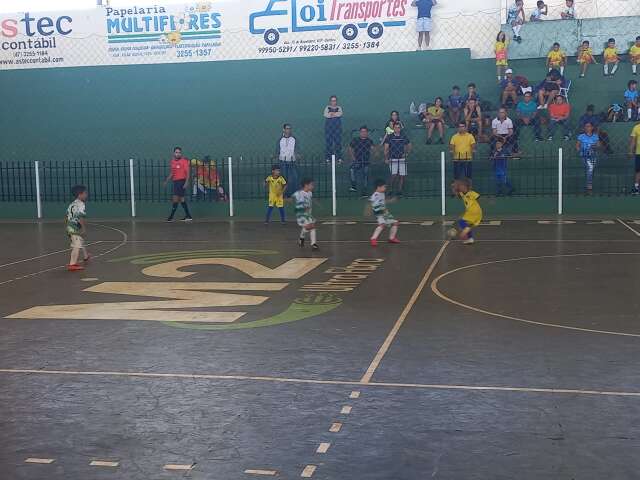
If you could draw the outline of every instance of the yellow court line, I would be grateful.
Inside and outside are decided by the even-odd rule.
[[[639,338],[640,334],[592,329],[535,321],[491,311],[463,303],[453,299],[444,294],[439,288],[439,283],[443,278],[458,272],[470,269],[489,265],[521,261],[530,260],[561,258],[567,258],[589,256],[635,256],[640,255],[640,252],[604,252],[602,253],[590,253],[570,254],[531,256],[490,261],[470,265],[466,265],[446,272],[435,278],[431,284],[431,289],[435,295],[447,302],[462,308],[487,315],[532,325],[563,329],[588,333],[604,334],[618,336]]]
[[[375,356],[361,379],[361,383],[365,384],[369,383],[375,372],[396,336],[399,330],[418,299],[436,266],[450,242],[446,240],[429,266],[420,282],[403,310]]]
[[[11,374],[30,374],[84,376],[112,376],[132,378],[188,379],[231,381],[255,381],[281,383],[350,386],[389,388],[407,388],[445,390],[494,391],[559,394],[590,395],[636,397],[640,398],[640,392],[611,391],[587,389],[548,388],[501,386],[442,384],[400,383],[388,382],[370,382],[365,384],[360,381],[328,380],[276,377],[232,375],[192,374],[168,373],[87,371],[69,371],[22,369],[0,369],[0,373]]]
[[[615,219],[621,224],[631,231],[637,236],[640,237],[640,232],[629,225],[625,222],[619,218]]]

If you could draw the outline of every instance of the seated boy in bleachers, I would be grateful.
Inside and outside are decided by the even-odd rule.
[[[559,94],[562,83],[562,77],[554,79],[553,70],[547,74],[545,78],[535,89],[538,99],[538,109],[546,109],[551,101]]]
[[[449,96],[447,102],[447,109],[451,127],[457,126],[460,120],[460,115],[462,111],[464,105],[460,93],[460,89],[457,85],[453,85],[452,92]]]
[[[466,105],[469,100],[472,99],[476,100],[477,104],[479,105],[481,101],[481,99],[476,87],[475,83],[469,83],[467,87],[467,92],[462,98],[463,105]]]
[[[629,57],[632,68],[633,75],[637,75],[637,68],[640,63],[640,36],[637,36],[634,44],[630,47],[629,52]]]
[[[584,78],[589,65],[596,62],[593,54],[593,50],[590,46],[590,41],[584,40],[578,50],[577,55],[577,63],[581,66],[581,70],[580,77]]]
[[[548,71],[555,69],[559,70],[561,75],[565,74],[564,73],[564,68],[566,64],[566,55],[564,51],[560,49],[560,44],[557,42],[555,42],[552,47],[547,56],[547,65]]]
[[[482,122],[482,112],[479,103],[473,98],[469,99],[464,108],[463,115],[464,113],[464,120],[466,124],[467,131],[478,138],[478,137],[482,136],[483,127]]]
[[[624,94],[625,101],[625,105],[627,109],[627,121],[631,121],[634,119],[639,120],[640,118],[639,93],[637,88],[639,83],[635,80],[628,81],[628,87]]]
[[[617,48],[616,43],[614,38],[610,38],[607,43],[607,47],[603,51],[604,76],[614,76],[618,68],[620,61]]]
[[[508,68],[505,72],[505,78],[500,82],[500,86],[502,90],[501,101],[502,106],[506,106],[509,101],[511,101],[513,105],[516,105],[518,101],[518,96],[520,85],[517,79],[513,75],[513,70]]]

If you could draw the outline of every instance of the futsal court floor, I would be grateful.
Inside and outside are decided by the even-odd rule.
[[[473,247],[443,240],[448,226],[439,220],[408,222],[400,225],[401,244],[370,247],[367,240],[374,226],[366,222],[319,222],[319,253],[296,246],[297,226],[243,222],[195,222],[191,224],[133,221],[91,223],[87,240],[94,257],[83,273],[67,273],[68,247],[61,223],[1,223],[0,286],[0,479],[5,480],[148,480],[182,478],[212,480],[313,478],[326,480],[523,479],[637,479],[640,467],[640,219],[495,220],[479,227]]]

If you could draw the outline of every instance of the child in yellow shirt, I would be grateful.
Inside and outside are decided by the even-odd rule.
[[[270,222],[271,215],[274,207],[277,207],[279,211],[282,224],[285,224],[284,193],[287,182],[281,174],[279,165],[273,165],[271,175],[266,178],[265,183],[268,187],[268,206],[266,214],[265,225]]]
[[[463,201],[465,207],[465,211],[460,220],[458,220],[458,226],[460,230],[458,236],[466,246],[475,243],[472,228],[480,224],[483,217],[482,209],[478,201],[480,195],[472,189],[471,180],[467,178],[464,178],[453,181],[452,188],[453,193]]]
[[[619,65],[619,61],[618,51],[616,47],[616,43],[614,38],[609,38],[607,45],[603,52],[604,76],[611,76],[615,75]],[[609,65],[613,66],[609,72]]]
[[[496,61],[497,73],[497,78],[499,84],[505,75],[508,64],[508,40],[504,31],[500,31],[497,36],[494,48]]]
[[[635,40],[635,44],[630,47],[629,52],[630,62],[632,66],[632,71],[633,75],[637,75],[637,68],[640,63],[640,35]]]
[[[577,61],[581,66],[581,72],[580,77],[584,78],[589,64],[596,63],[595,59],[593,55],[593,50],[590,46],[590,41],[584,40],[578,50],[577,55]]]
[[[549,71],[553,69],[558,69],[563,76],[564,74],[564,68],[566,64],[566,56],[565,52],[560,49],[560,44],[557,42],[555,42],[552,48],[549,52],[547,56],[547,66]]]

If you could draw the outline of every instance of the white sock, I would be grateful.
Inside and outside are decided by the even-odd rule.
[[[517,37],[519,37],[519,34],[522,27],[522,25],[516,25],[512,27],[514,34]]]
[[[316,244],[316,238],[317,240],[316,234],[316,230],[315,228],[311,230],[310,231],[310,236],[311,244],[314,245]]]
[[[604,75],[608,75],[608,64],[605,63],[603,66],[604,71]]]
[[[613,67],[611,73],[612,75],[615,74],[618,68],[618,64],[616,62]]]
[[[632,66],[632,73],[636,74],[637,72],[637,66],[638,65],[634,64]]]
[[[392,239],[393,239],[396,237],[398,229],[398,227],[397,225],[393,225],[390,230],[389,238]]]
[[[300,238],[303,239],[304,239],[306,235],[306,230],[304,227],[301,229]]]
[[[78,263],[78,259],[80,251],[80,249],[78,248],[73,248],[71,252],[70,259],[70,265],[74,265]]]
[[[561,75],[564,75],[564,68],[566,67],[562,66],[561,65],[560,70]]]
[[[502,78],[499,74],[497,77],[498,81],[501,81]]]
[[[628,108],[627,112],[628,116],[628,119],[631,120],[632,116],[632,109],[630,108]]]
[[[384,229],[384,227],[382,226],[377,226],[372,235],[371,239],[376,241]]]

